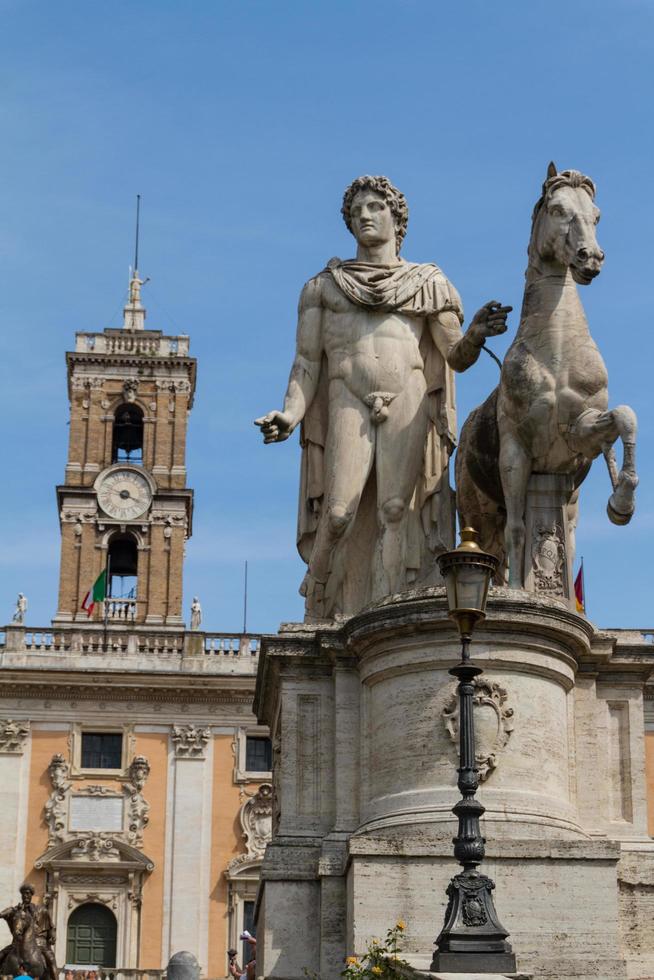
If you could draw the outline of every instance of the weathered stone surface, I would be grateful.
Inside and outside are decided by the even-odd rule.
[[[200,980],[200,966],[195,956],[191,953],[187,951],[181,951],[174,954],[170,959],[167,966],[167,976],[168,980]]]
[[[458,867],[452,856],[457,751],[448,729],[453,681],[447,671],[459,657],[459,643],[446,616],[444,589],[434,587],[387,598],[338,626],[285,625],[278,635],[263,640],[255,703],[259,721],[269,725],[277,746],[274,778],[278,793],[279,829],[263,860],[260,925],[267,937],[266,977],[301,979],[303,967],[318,971],[323,980],[337,980],[346,954],[362,952],[370,938],[384,934],[399,916],[407,921],[407,956],[414,966],[427,971],[443,918],[446,884]],[[482,870],[497,882],[496,906],[522,968],[538,977],[617,980],[654,976],[649,924],[654,890],[654,843],[648,838],[644,790],[643,687],[654,666],[654,652],[644,643],[637,654],[571,611],[563,598],[528,595],[525,591],[493,588],[489,599],[487,620],[476,629],[472,651],[489,689],[505,692],[512,727],[477,794],[487,810],[481,828],[488,841]],[[481,698],[473,707],[481,745],[488,755],[502,715]],[[292,916],[313,922],[310,948],[286,950],[281,939]]]
[[[285,441],[301,423],[302,462],[297,547],[309,567],[300,591],[306,598],[306,619],[314,621],[357,612],[364,605],[419,581],[423,583],[440,580],[433,556],[454,542],[454,515],[449,479],[449,458],[456,441],[456,416],[452,370],[464,371],[476,362],[486,338],[505,331],[508,308],[492,302],[480,309],[462,335],[463,309],[457,292],[436,265],[408,263],[398,255],[409,217],[405,197],[383,176],[357,178],[344,193],[343,216],[357,243],[356,260],[332,259],[322,271],[305,285],[300,299],[297,347],[283,408],[258,419],[266,443]]]
[[[609,518],[616,524],[627,524],[635,509],[634,493],[638,480],[635,468],[636,417],[631,409],[624,405],[608,410],[608,376],[603,360],[591,336],[576,285],[588,285],[600,272],[604,257],[594,234],[600,210],[594,205],[595,187],[591,179],[574,170],[560,172],[550,163],[541,196],[534,209],[521,320],[515,339],[504,359],[499,387],[470,415],[463,427],[456,462],[457,505],[462,526],[472,526],[481,532],[481,547],[501,559],[500,581],[508,563],[509,585],[550,594],[553,585],[565,594],[564,573],[569,578],[574,549],[574,529],[577,523],[578,488],[596,457],[605,455],[613,490],[607,506]],[[528,485],[531,475],[567,477],[565,500],[556,504],[557,514],[542,521],[529,514]],[[618,470],[613,445],[619,438],[623,444],[623,467]],[[544,563],[538,562],[539,538],[541,554],[550,556]]]

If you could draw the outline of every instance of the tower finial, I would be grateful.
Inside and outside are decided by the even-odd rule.
[[[129,299],[127,304],[124,308],[124,319],[123,328],[127,330],[143,330],[146,311],[141,302],[140,292],[141,286],[148,282],[149,278],[140,280],[138,270],[139,250],[140,204],[141,196],[137,193],[136,214],[134,269],[130,271],[129,292]]]

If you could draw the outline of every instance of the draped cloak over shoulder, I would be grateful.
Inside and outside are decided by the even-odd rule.
[[[429,330],[425,328],[420,342],[431,422],[425,446],[422,473],[412,501],[412,518],[408,527],[407,568],[410,579],[423,578],[426,557],[433,566],[433,555],[454,546],[454,510],[449,479],[448,460],[456,441],[456,411],[453,373],[434,344]],[[400,260],[394,265],[379,265],[333,258],[317,278],[330,277],[342,293],[353,303],[372,312],[394,312],[418,318],[432,317],[450,310],[463,324],[463,308],[458,292],[436,265],[411,263]],[[329,418],[327,364],[324,356],[317,392],[302,423],[300,436],[302,452],[297,545],[304,562],[309,562],[317,528],[324,489],[323,457]],[[344,601],[340,611],[348,614],[365,603],[359,600]]]

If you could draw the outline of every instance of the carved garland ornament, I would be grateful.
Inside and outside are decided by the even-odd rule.
[[[15,754],[22,754],[24,750],[26,741],[30,732],[30,727],[29,722],[23,721],[16,722],[11,719],[0,720],[0,753]]]
[[[508,695],[506,689],[496,682],[489,681],[482,677],[478,677],[473,680],[475,691],[473,698],[473,707],[479,710],[484,707],[492,709],[496,717],[496,736],[490,739],[490,744],[483,745],[478,738],[475,759],[479,774],[480,781],[484,782],[498,765],[497,755],[506,747],[514,727],[513,719],[514,709],[507,705]],[[456,688],[451,694],[442,710],[442,714],[445,726],[453,742],[457,743],[459,736],[459,706]]]

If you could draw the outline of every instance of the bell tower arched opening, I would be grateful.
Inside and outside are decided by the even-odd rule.
[[[109,619],[132,619],[136,616],[138,587],[138,548],[136,539],[132,533],[115,533],[109,541],[107,561],[107,601],[109,605]]]
[[[119,405],[115,412],[113,425],[112,442],[112,463],[121,462],[128,462],[139,465],[143,463],[143,445],[144,433],[143,412],[137,405],[124,403]]]

